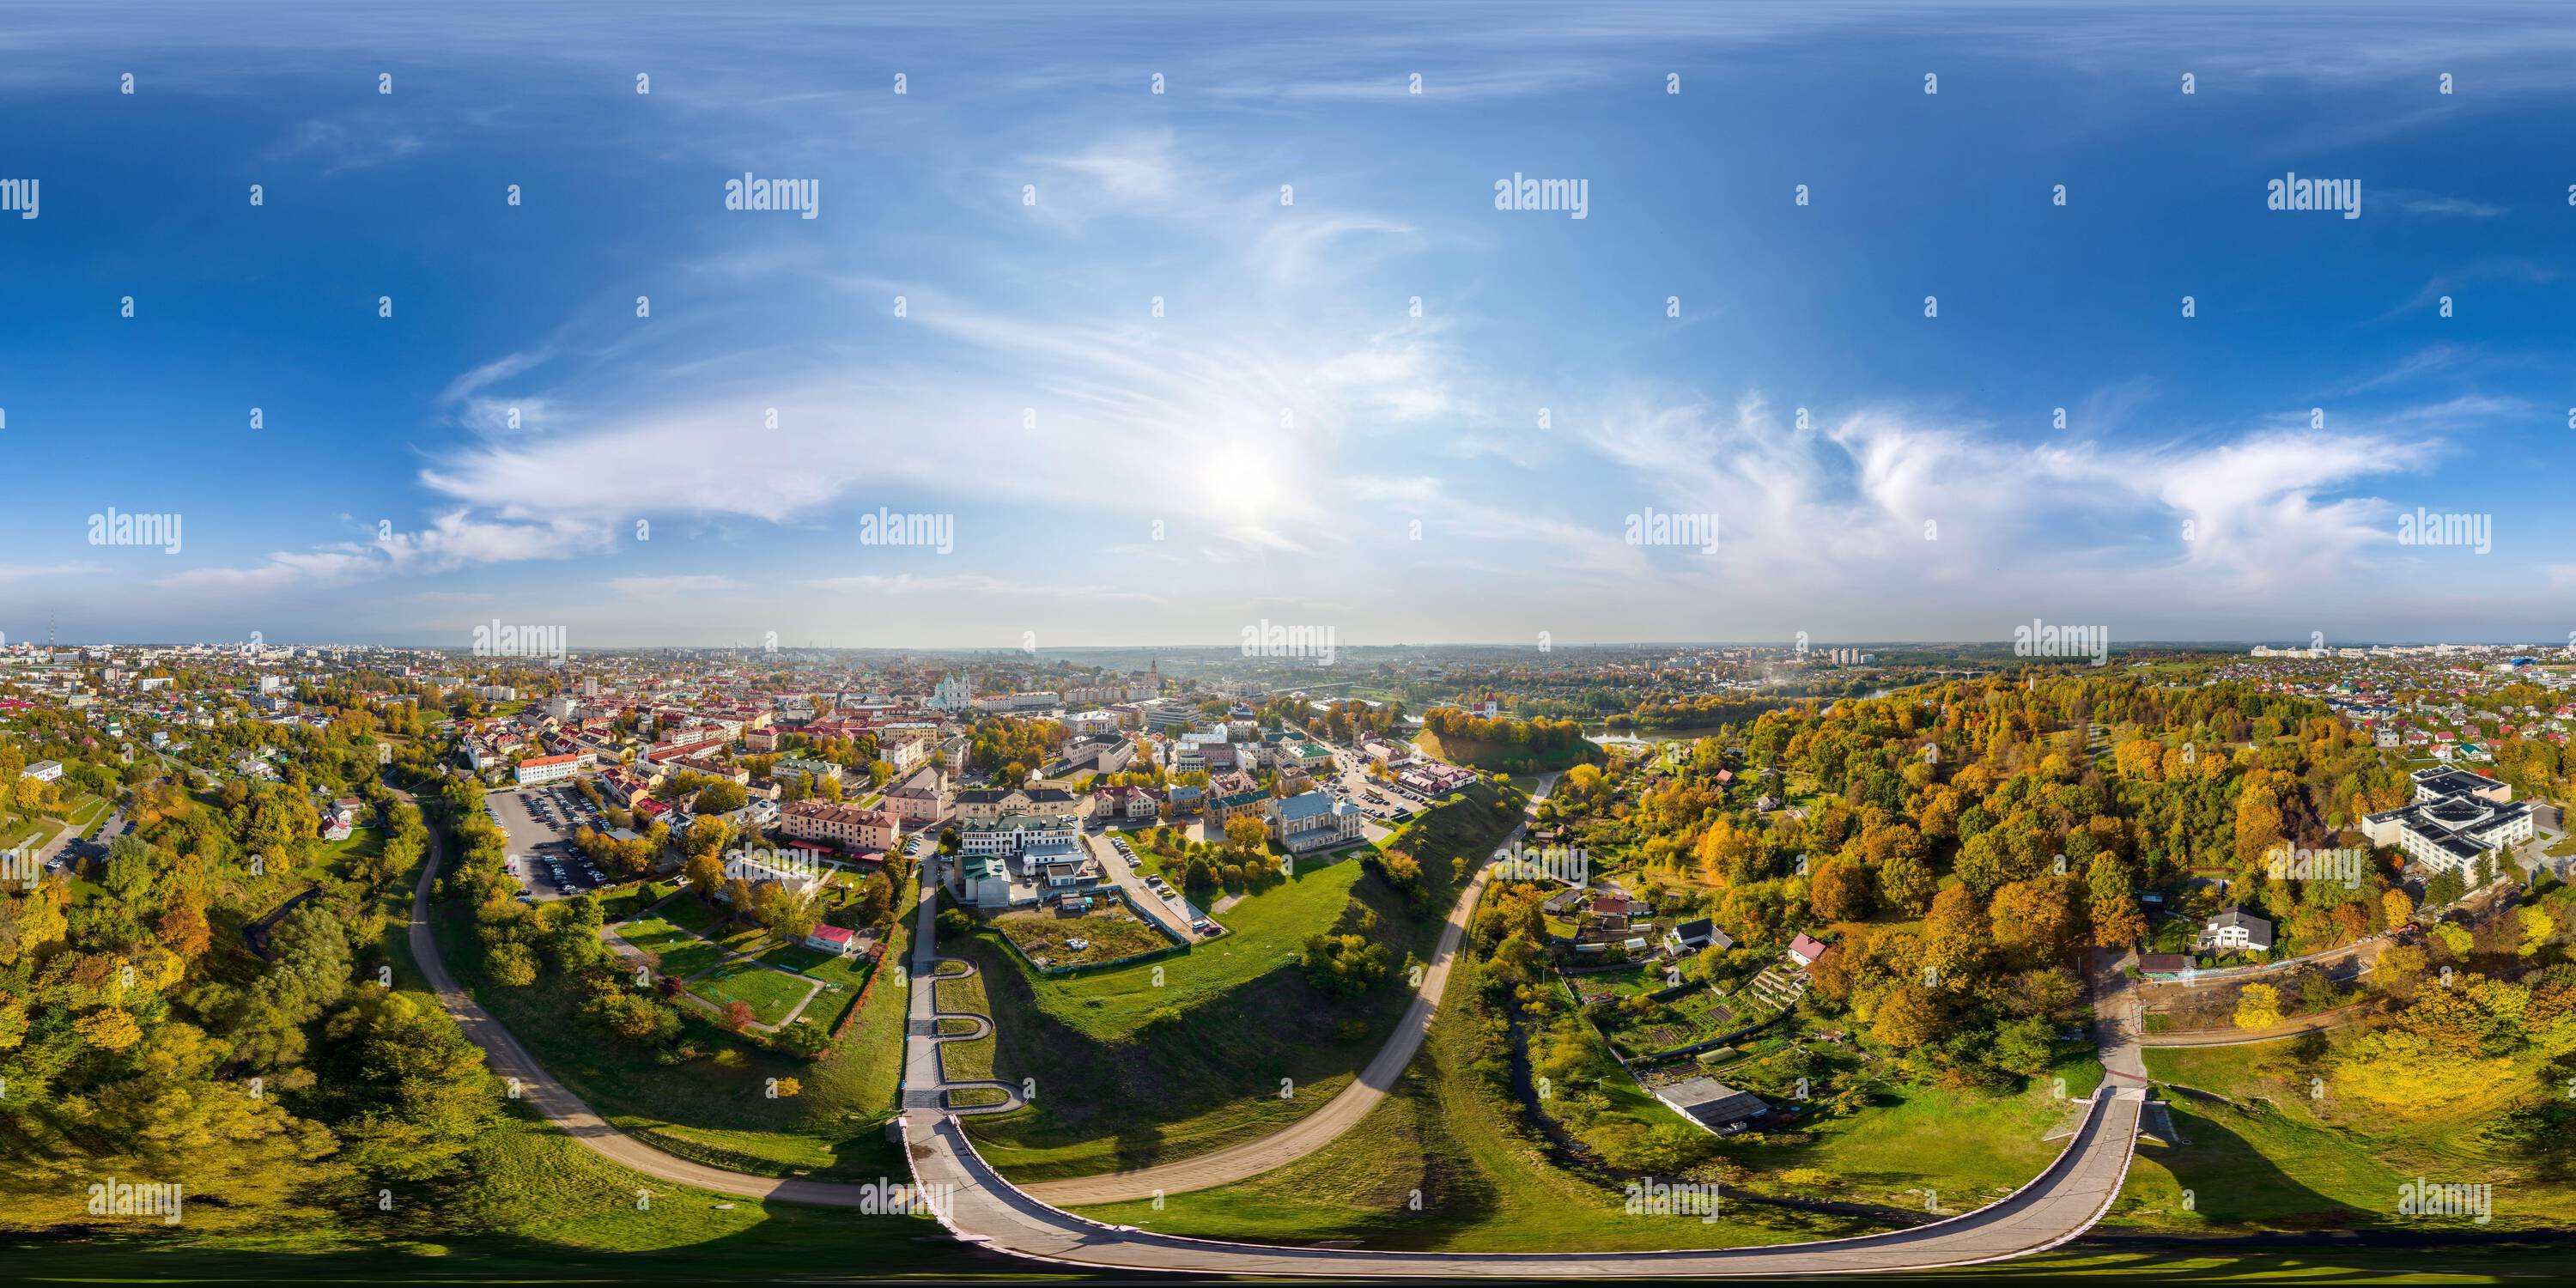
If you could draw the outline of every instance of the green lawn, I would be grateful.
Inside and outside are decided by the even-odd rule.
[[[775,1026],[813,990],[812,982],[802,977],[786,974],[751,961],[729,960],[690,982],[690,991],[720,1007],[737,1000],[749,1004],[758,1022]]]
[[[638,917],[673,891],[674,887],[667,882],[635,882],[611,887],[596,894],[601,905],[604,917],[610,924]]]
[[[840,1103],[848,1115],[876,1122],[893,1114],[898,1106],[909,1005],[908,986],[902,964],[907,960],[917,899],[914,885],[904,882],[905,897],[893,920],[894,928],[881,962],[896,968],[870,992],[864,1008],[850,1024],[832,1059],[814,1066],[802,1100]]]
[[[654,957],[660,973],[685,979],[726,961],[721,949],[655,916],[614,927],[615,931],[630,943]]]
[[[13,849],[23,845],[38,849],[51,842],[66,826],[61,821],[37,816],[22,816],[0,813],[0,849]]]
[[[67,816],[69,826],[85,835],[112,812],[112,803],[99,797],[82,794]]]
[[[354,827],[349,836],[342,840],[321,843],[317,851],[317,862],[334,872],[346,872],[346,861],[354,858],[378,856],[382,853],[385,837],[384,831],[378,826]]]
[[[1052,1017],[1099,1041],[1117,1041],[1132,1034],[1160,1007],[1187,1010],[1297,961],[1305,938],[1332,928],[1350,904],[1352,888],[1362,874],[1361,864],[1349,862],[1307,870],[1241,902],[1216,919],[1229,933],[1180,955],[1152,963],[1069,978],[1033,980],[1039,1005]]]
[[[712,935],[718,926],[730,917],[728,913],[701,900],[692,889],[685,897],[671,900],[658,909],[657,915],[678,928],[704,935]]]
[[[950,1080],[988,1080],[994,1078],[995,1038],[989,1037],[942,1044],[940,1051],[943,1072]],[[936,1007],[942,1013],[991,1015],[982,974],[978,973],[960,977],[939,979],[934,983]]]
[[[1737,1157],[1773,1173],[1793,1168],[1816,1168],[1838,1177],[1845,1188],[1834,1197],[1922,1211],[1924,1189],[1935,1191],[1944,1214],[1973,1209],[2029,1181],[2062,1151],[2064,1142],[2042,1138],[2072,1111],[2053,1097],[2053,1081],[2011,1096],[1910,1086],[1882,1089],[1869,1107],[1847,1118],[1812,1120],[1798,1138],[1749,1142]]]

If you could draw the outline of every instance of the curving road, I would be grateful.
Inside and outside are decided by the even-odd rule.
[[[2013,1195],[1967,1214],[1915,1229],[1840,1240],[1735,1250],[1544,1254],[1403,1253],[1290,1247],[1198,1240],[1108,1226],[1069,1214],[998,1176],[973,1149],[955,1113],[943,1107],[947,1091],[957,1086],[1009,1084],[946,1083],[938,1051],[949,1038],[938,1036],[935,982],[944,961],[933,953],[935,898],[925,897],[920,911],[911,984],[903,1127],[913,1177],[937,1197],[940,1220],[962,1241],[1032,1260],[1135,1271],[1326,1277],[1489,1277],[1498,1279],[1826,1274],[1929,1269],[2024,1256],[2060,1245],[2092,1227],[2116,1199],[2134,1147],[2144,1092],[2105,1086],[2090,1103],[2085,1122],[2053,1165]],[[878,1186],[747,1176],[668,1155],[625,1134],[546,1076],[526,1048],[464,992],[445,967],[429,927],[429,893],[445,853],[442,835],[432,827],[429,856],[416,886],[406,938],[431,990],[521,1098],[584,1146],[638,1173],[711,1192],[832,1207],[856,1207],[883,1202]],[[1419,1044],[1438,995],[1427,971],[1424,990],[1391,1042],[1360,1080],[1306,1122],[1314,1121],[1373,1081],[1372,1106]],[[1224,1172],[1259,1159],[1257,1143],[1231,1150]],[[1436,968],[1445,968],[1456,943],[1445,930]],[[1339,1133],[1336,1128],[1287,1155],[1295,1157]],[[922,864],[925,896],[930,896],[933,863]]]
[[[1424,972],[1421,987],[1381,1049],[1350,1083],[1327,1104],[1277,1132],[1236,1146],[1149,1168],[1032,1184],[1022,1187],[1031,1197],[1056,1206],[1080,1206],[1140,1199],[1222,1185],[1260,1175],[1315,1151],[1360,1122],[1397,1083],[1424,1041],[1443,994],[1455,953],[1492,868],[1480,868],[1451,912]],[[1507,847],[1522,834],[1516,829]]]
[[[1197,1240],[1104,1225],[1052,1208],[1011,1185],[983,1162],[954,1118],[929,1110],[908,1111],[903,1120],[916,1181],[941,1197],[941,1219],[960,1239],[1022,1257],[1094,1267],[1206,1274],[1365,1277],[1617,1278],[1805,1275],[1920,1270],[2008,1259],[2051,1249],[2080,1235],[2107,1211],[2124,1181],[2144,1100],[2142,1091],[2105,1089],[2091,1102],[2086,1121],[2051,1167],[2011,1196],[1968,1214],[1914,1229],[1846,1239],[1746,1249],[1552,1254],[1402,1253],[1278,1246]]]

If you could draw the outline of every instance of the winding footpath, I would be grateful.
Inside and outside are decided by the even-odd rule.
[[[902,1100],[906,1111],[920,1109],[959,1114],[999,1114],[1025,1108],[1026,1102],[1020,1085],[996,1079],[953,1080],[946,1077],[943,1050],[948,1043],[974,1041],[993,1035],[995,1027],[989,1016],[970,1012],[944,1012],[936,1009],[937,982],[973,976],[978,967],[964,959],[937,957],[932,954],[936,901],[931,879],[925,875],[914,939],[916,946],[909,997],[906,1063]],[[1004,1098],[999,1102],[969,1106],[955,1105],[951,1093],[969,1089],[997,1090]],[[958,1034],[940,1034],[940,1022],[945,1019],[970,1020],[976,1025],[972,1031]]]
[[[977,1040],[991,1031],[988,1018],[972,1033],[941,1036],[935,982],[962,976],[934,952],[937,859],[925,855],[911,969],[902,1128],[914,1180],[937,1196],[940,1222],[961,1240],[1001,1253],[1044,1262],[1132,1271],[1325,1277],[1489,1277],[1498,1279],[1826,1274],[1933,1269],[2020,1257],[2064,1244],[2095,1224],[2118,1196],[2138,1131],[2144,1089],[2106,1084],[2056,1162],[2016,1193],[1970,1213],[1913,1229],[1839,1240],[1746,1249],[1554,1254],[1395,1253],[1197,1240],[1106,1225],[1066,1212],[1047,1197],[1072,1192],[1074,1203],[1100,1202],[1241,1180],[1310,1152],[1355,1123],[1390,1089],[1426,1034],[1466,921],[1487,876],[1481,871],[1454,911],[1418,995],[1395,1034],[1357,1080],[1324,1108],[1270,1138],[1160,1168],[1031,1187],[1016,1187],[986,1165],[963,1130],[961,1114],[1018,1108],[1018,1087],[994,1080],[947,1081],[940,1052],[947,1042]],[[853,1208],[882,1201],[877,1186],[755,1177],[713,1168],[664,1153],[623,1133],[546,1076],[523,1046],[464,992],[444,966],[429,927],[429,893],[443,857],[444,838],[432,828],[430,853],[415,891],[407,941],[432,990],[520,1097],[586,1147],[643,1175],[727,1195]],[[950,1109],[950,1094],[968,1087],[992,1087],[1008,1098],[1001,1104]]]

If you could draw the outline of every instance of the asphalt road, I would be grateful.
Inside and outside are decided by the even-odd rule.
[[[1835,1241],[1739,1250],[1552,1254],[1387,1253],[1201,1241],[1104,1226],[1060,1211],[999,1177],[978,1157],[953,1116],[931,1100],[941,1082],[933,978],[938,965],[924,924],[912,973],[903,1124],[914,1178],[940,1196],[941,1221],[962,1240],[1022,1258],[1140,1271],[1358,1277],[1488,1277],[1501,1279],[1826,1274],[1935,1268],[1996,1260],[2042,1251],[2072,1239],[2096,1222],[2117,1196],[2134,1145],[2143,1093],[2106,1086],[2068,1147],[2043,1175],[2004,1200],[1953,1219],[1909,1230]],[[429,893],[443,859],[443,842],[433,828],[430,854],[416,888],[406,937],[427,985],[519,1097],[587,1148],[642,1175],[715,1193],[834,1207],[859,1207],[883,1199],[876,1186],[754,1177],[708,1167],[655,1150],[609,1124],[573,1093],[552,1082],[519,1041],[466,995],[445,967],[429,929]],[[1434,977],[1426,971],[1425,988],[1381,1055],[1334,1104],[1382,1077],[1371,1104],[1409,1059],[1436,1004]],[[1456,944],[1446,928],[1435,969],[1447,966]]]
[[[2042,1251],[2073,1239],[2098,1221],[2120,1191],[2137,1133],[2143,1091],[2106,1089],[2092,1102],[2087,1120],[2052,1167],[2014,1195],[1967,1214],[1915,1229],[1839,1240],[1746,1249],[1550,1254],[1397,1253],[1201,1241],[1103,1225],[1062,1212],[1011,1186],[981,1161],[954,1120],[933,1110],[908,1110],[904,1127],[917,1181],[945,1199],[941,1220],[962,1239],[1022,1257],[1099,1267],[1205,1274],[1365,1277],[1616,1278],[1828,1274],[1920,1270],[2006,1259]]]
[[[1237,1146],[1150,1168],[1032,1184],[1025,1191],[1045,1204],[1076,1206],[1141,1199],[1232,1183],[1265,1173],[1313,1152],[1360,1122],[1396,1084],[1423,1043],[1439,1005],[1456,952],[1492,869],[1481,865],[1448,915],[1416,995],[1380,1050],[1347,1087],[1324,1106],[1278,1132]],[[1498,849],[1517,846],[1528,822],[1527,815]],[[1538,783],[1531,803],[1545,796],[1554,781],[1552,775]]]

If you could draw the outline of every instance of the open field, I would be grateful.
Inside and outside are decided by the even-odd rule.
[[[679,928],[702,935],[713,935],[719,925],[729,918],[726,912],[701,900],[692,890],[686,897],[671,900],[658,908],[658,914],[662,919]]]
[[[1307,937],[1329,930],[1342,917],[1363,869],[1354,861],[1305,867],[1299,874],[1244,900],[1216,918],[1230,933],[1197,946],[1188,953],[1144,965],[1068,978],[1035,981],[1039,1002],[1051,1016],[1097,1040],[1114,1041],[1131,1035],[1161,1008],[1188,1010],[1295,962]]]
[[[801,977],[788,975],[750,961],[730,960],[716,967],[712,972],[691,981],[688,990],[720,1007],[737,1000],[747,1003],[760,1023],[774,1025],[782,1021],[814,989],[811,982]]]
[[[1814,1119],[1783,1140],[1752,1142],[1733,1152],[1737,1159],[1774,1176],[1791,1168],[1815,1168],[1838,1179],[1831,1197],[1922,1211],[1926,1189],[1935,1193],[1944,1214],[1975,1208],[2031,1180],[2059,1153],[2063,1143],[2042,1138],[2074,1110],[2052,1097],[2053,1082],[2009,1096],[1917,1086],[1883,1087],[1868,1107],[1850,1117]]]
[[[1125,907],[1113,902],[1105,908],[1076,916],[1065,916],[1046,910],[1008,913],[994,920],[994,930],[1006,936],[1038,965],[1057,967],[1111,962],[1171,947],[1172,941]],[[1084,944],[1079,950],[1073,947],[1075,940]]]
[[[648,918],[612,927],[622,938],[655,958],[660,973],[681,978],[693,976],[724,961],[724,955],[716,946],[657,917]]]

